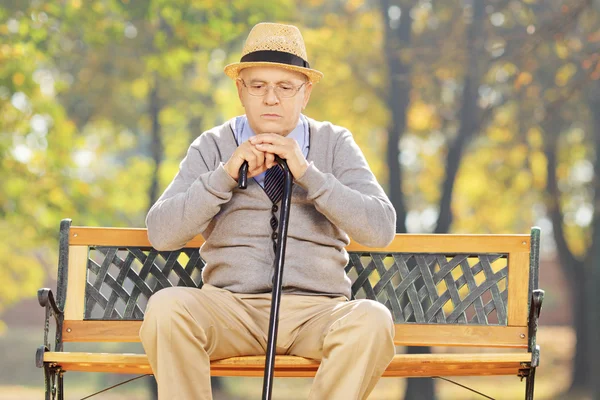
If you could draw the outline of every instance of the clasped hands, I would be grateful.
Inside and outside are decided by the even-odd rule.
[[[295,139],[286,137],[272,133],[263,133],[254,136],[240,145],[225,164],[224,167],[228,174],[237,181],[239,177],[239,170],[244,161],[248,161],[248,177],[250,178],[258,175],[277,164],[275,160],[275,155],[285,159],[291,172],[295,179],[301,178],[308,167],[308,163]]]

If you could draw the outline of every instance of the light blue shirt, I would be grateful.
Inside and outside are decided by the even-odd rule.
[[[309,126],[305,116],[301,114],[297,126],[286,136],[294,139],[298,142],[299,146],[302,151],[305,158],[307,157],[309,149]],[[238,146],[256,134],[249,125],[246,115],[243,115],[235,118],[235,138]],[[255,181],[264,188],[264,182],[266,171],[254,177]]]

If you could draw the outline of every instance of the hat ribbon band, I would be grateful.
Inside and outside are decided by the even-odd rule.
[[[270,62],[279,63],[297,66],[306,68],[310,68],[309,63],[300,57],[290,53],[280,51],[264,50],[262,51],[257,51],[249,53],[245,55],[241,58],[240,62]]]

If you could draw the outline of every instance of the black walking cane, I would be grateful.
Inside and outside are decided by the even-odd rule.
[[[272,296],[266,357],[264,375],[262,400],[270,400],[272,395],[273,378],[279,314],[282,286],[282,281],[289,216],[293,178],[286,161],[275,155],[275,160],[283,169],[285,174],[284,187],[278,231],[275,255],[275,267],[272,285]],[[238,188],[246,189],[247,185],[248,162],[244,162],[240,168]]]

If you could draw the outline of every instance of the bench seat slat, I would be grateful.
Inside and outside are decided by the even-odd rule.
[[[531,355],[527,353],[475,353],[469,354],[397,354],[383,376],[390,377],[412,377],[486,375],[517,375],[519,370],[525,368],[522,364],[531,362]],[[151,371],[146,354],[138,354],[87,353],[81,352],[46,352],[44,356],[44,361],[60,365],[63,370],[70,371],[103,372],[138,374],[149,374]],[[236,357],[211,362],[211,373],[215,376],[251,376],[258,377],[263,376],[265,356],[249,356],[247,357]],[[320,363],[316,361],[300,357],[290,356],[277,356],[275,364],[275,376],[284,377],[311,377],[315,375]]]

